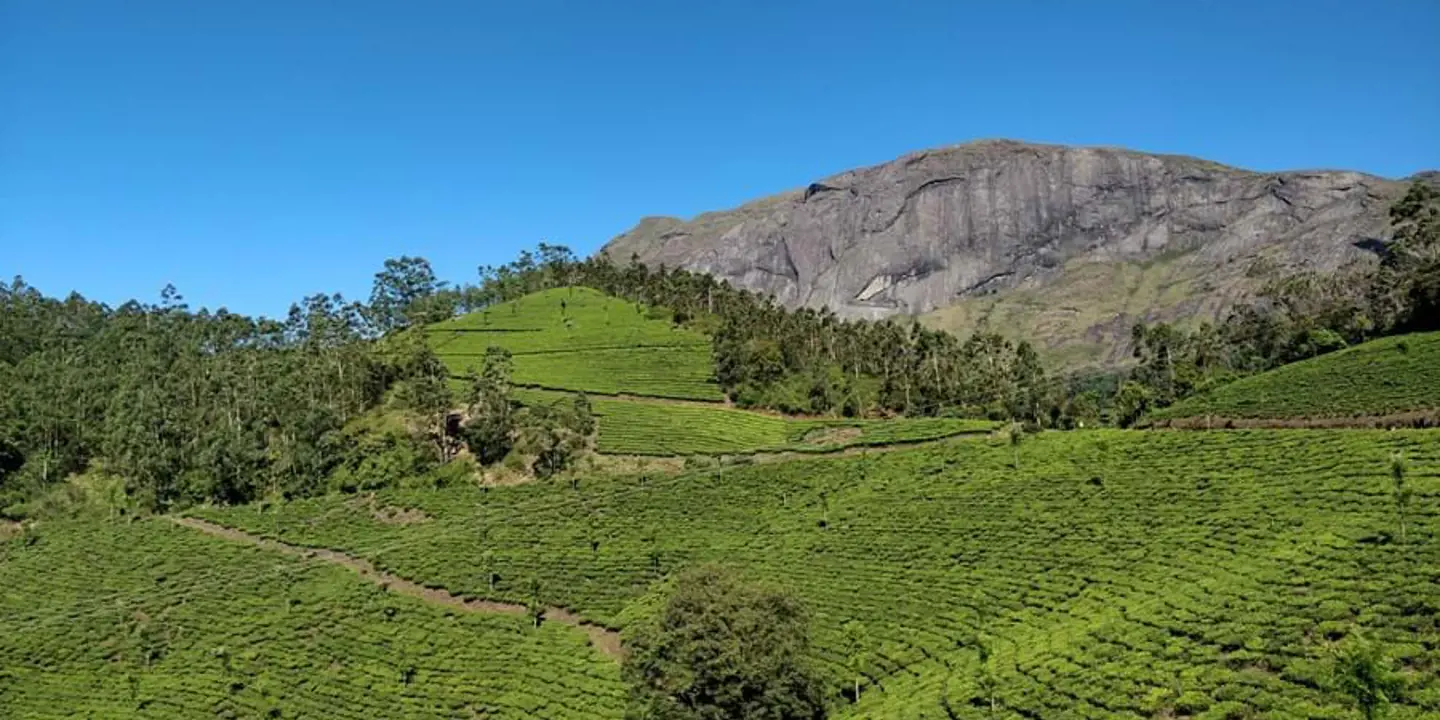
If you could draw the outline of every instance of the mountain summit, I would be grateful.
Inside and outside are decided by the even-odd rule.
[[[913,153],[884,164],[848,171],[726,211],[705,213],[691,220],[651,216],[601,249],[618,263],[631,259],[710,273],[737,286],[772,294],[787,306],[827,306],[843,317],[922,316],[928,324],[964,331],[985,324],[1006,334],[1028,338],[1071,365],[1114,362],[1124,358],[1130,325],[1137,320],[1191,321],[1220,315],[1276,273],[1302,268],[1330,269],[1372,254],[1387,235],[1387,207],[1404,191],[1405,183],[1351,171],[1253,172],[1191,157],[1151,154],[1111,148],[1054,146],[996,139]]]

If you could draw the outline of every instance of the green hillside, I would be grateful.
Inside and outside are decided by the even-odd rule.
[[[666,456],[738,454],[781,451],[822,452],[855,446],[884,445],[934,440],[958,435],[990,432],[997,424],[991,421],[951,418],[837,419],[802,419],[737,409],[718,404],[649,402],[643,400],[590,397],[593,412],[598,422],[597,451],[603,454]],[[564,401],[568,395],[551,391],[522,389],[515,391],[516,398],[527,404],[544,404]]]
[[[587,646],[584,634],[554,623],[535,629],[524,616],[454,612],[388,593],[345,570],[245,547],[157,519],[134,523],[104,522],[45,524],[33,545],[18,539],[0,547],[0,717],[53,718],[377,718],[487,717],[502,718],[612,718],[620,716],[625,698],[616,664]]]
[[[740,454],[783,451],[822,452],[852,447],[926,441],[994,429],[994,422],[949,418],[899,418],[888,420],[823,420],[794,418],[728,407],[714,377],[709,336],[677,327],[662,314],[586,287],[567,287],[534,293],[487,309],[426,327],[427,339],[455,378],[479,364],[488,346],[504,347],[514,355],[514,397],[525,404],[548,404],[567,398],[570,391],[587,392],[598,422],[597,451],[603,454],[666,456]]]
[[[1388,337],[1281,367],[1265,373],[1247,377],[1185,400],[1151,415],[1157,420],[1212,416],[1223,418],[1334,418],[1387,415],[1440,409],[1440,332]]]
[[[442,361],[456,377],[478,364],[488,346],[500,346],[514,354],[515,382],[520,385],[603,394],[621,394],[714,401],[724,397],[714,380],[710,339],[703,334],[675,327],[668,317],[652,318],[644,307],[583,287],[568,287],[543,291],[427,327],[427,336]]]
[[[859,457],[819,459],[685,475],[510,487],[384,492],[380,501],[427,512],[433,521],[405,526],[378,523],[366,509],[339,497],[201,512],[210,519],[299,543],[344,549],[406,576],[461,592],[518,602],[537,580],[549,601],[605,623],[624,625],[631,609],[663,575],[699,561],[720,560],[796,591],[813,613],[819,660],[839,686],[848,675],[842,624],[860,619],[875,659],[860,706],[834,696],[838,716],[893,718],[1359,717],[1327,680],[1335,643],[1358,630],[1383,645],[1407,681],[1393,717],[1419,719],[1440,713],[1440,604],[1440,432],[1339,430],[1184,433],[1113,431],[1043,434],[1018,446],[979,441]],[[1413,498],[1403,544],[1388,474],[1395,453],[1407,457]],[[475,564],[483,556],[502,578],[491,593]],[[994,715],[980,679],[994,676]],[[990,648],[992,657],[982,669],[978,642]]]

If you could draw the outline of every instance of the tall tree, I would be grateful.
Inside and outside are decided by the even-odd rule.
[[[436,277],[428,261],[419,257],[403,256],[386,260],[383,269],[375,275],[369,306],[369,313],[371,321],[379,332],[386,332],[425,320],[422,303],[433,296],[442,286]]]

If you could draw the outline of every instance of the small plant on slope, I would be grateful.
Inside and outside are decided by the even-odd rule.
[[[861,683],[863,678],[868,671],[870,659],[869,642],[868,632],[864,624],[857,620],[853,620],[844,624],[842,628],[845,635],[845,648],[847,667],[853,674],[853,701],[858,703],[861,696]]]
[[[1392,483],[1392,491],[1398,515],[1401,539],[1402,544],[1407,543],[1407,535],[1406,516],[1413,493],[1406,483],[1407,464],[1403,455],[1397,453],[1391,457],[1390,466],[1390,471]]]
[[[1335,689],[1352,698],[1366,720],[1375,720],[1384,716],[1391,702],[1398,699],[1402,686],[1402,679],[1390,669],[1388,660],[1380,647],[1356,633],[1350,637],[1345,645],[1338,649],[1332,670],[1332,683]]]

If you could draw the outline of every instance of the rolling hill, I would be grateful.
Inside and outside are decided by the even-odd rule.
[[[834,697],[834,716],[901,718],[1353,717],[1326,679],[1334,642],[1360,629],[1388,646],[1408,684],[1394,717],[1419,719],[1440,712],[1440,683],[1432,670],[1440,660],[1440,551],[1440,435],[1430,431],[1336,431],[1179,432],[1103,431],[1046,434],[1019,447],[980,442],[850,457],[591,483],[385,492],[376,501],[423,512],[433,521],[402,526],[377,522],[368,509],[342,498],[199,512],[212,521],[306,546],[337,548],[429,585],[502,601],[524,601],[534,581],[544,588],[544,600],[621,629],[665,574],[698,561],[722,561],[797,591],[814,614],[818,662],[836,679],[848,677],[843,624],[862,620],[874,658],[859,705]],[[1399,452],[1409,459],[1415,500],[1402,543],[1389,488],[1389,458]],[[980,641],[992,648],[998,712],[992,715],[981,685]],[[501,579],[492,589],[474,568],[477,557],[489,558]]]
[[[1440,331],[1388,337],[1280,367],[1262,374],[1246,377],[1187,399],[1152,414],[1153,421],[1172,424],[1234,420],[1345,420],[1383,423],[1436,422],[1440,409]]]
[[[1403,682],[1390,717],[1419,720],[1440,710],[1440,430],[1269,429],[1198,432],[1087,430],[991,435],[994,423],[953,418],[845,419],[783,416],[731,408],[713,378],[708,337],[638,305],[578,287],[544,291],[423,329],[457,381],[494,344],[514,352],[517,401],[534,406],[588,393],[598,419],[597,451],[610,456],[775,455],[763,463],[675,463],[675,473],[600,473],[508,486],[398,482],[375,492],[268,498],[248,505],[190,507],[169,516],[137,517],[121,511],[0,529],[0,717],[622,718],[626,710],[622,641],[679,570],[716,562],[793,592],[807,608],[831,718],[1052,718],[1358,718],[1333,678],[1338,649],[1363,635]],[[1396,413],[1434,406],[1440,333],[1384,339],[1236,382],[1168,410],[1288,418]],[[1407,501],[1397,491],[1396,468],[1403,468]]]
[[[751,454],[759,452],[827,452],[850,447],[918,442],[992,430],[996,423],[956,418],[901,418],[874,420],[796,418],[729,407],[715,379],[709,336],[675,326],[667,314],[584,287],[566,287],[539,292],[424,328],[429,342],[456,380],[479,363],[488,346],[502,347],[513,353],[515,398],[528,404],[549,404],[563,399],[573,392],[587,393],[598,422],[597,450],[602,454],[662,456]]]

